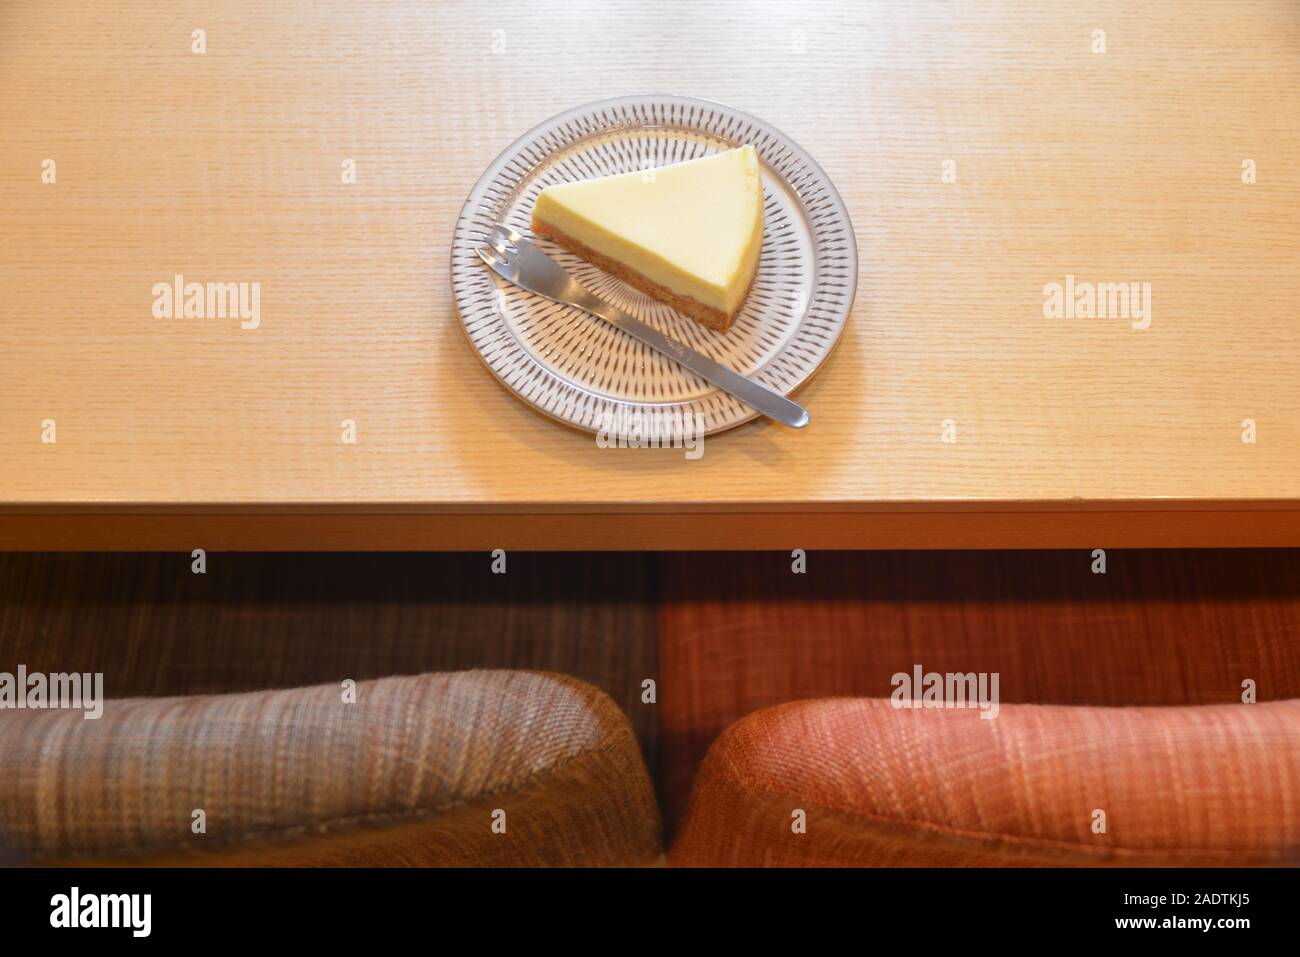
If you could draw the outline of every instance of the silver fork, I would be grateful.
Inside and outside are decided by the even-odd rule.
[[[497,223],[490,241],[491,249],[480,247],[476,252],[494,272],[511,283],[551,300],[573,306],[606,321],[650,347],[672,359],[709,382],[768,416],[794,428],[803,428],[809,421],[809,414],[803,407],[776,392],[741,375],[655,329],[597,296],[575,280],[554,260],[516,230]]]

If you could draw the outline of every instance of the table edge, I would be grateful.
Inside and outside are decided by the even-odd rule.
[[[23,551],[361,551],[480,551],[505,550],[690,551],[829,549],[947,549],[1300,547],[1300,499],[1223,501],[1207,500],[1004,502],[716,504],[530,505],[260,504],[0,504],[0,550]]]

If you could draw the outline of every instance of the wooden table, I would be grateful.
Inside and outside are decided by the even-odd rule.
[[[1300,6],[1197,4],[895,4],[579,2],[539,11],[529,4],[397,2],[9,3],[0,17],[0,548],[310,549],[1040,547],[1300,545]],[[685,92],[723,101],[775,123],[819,160],[851,208],[861,259],[855,309],[839,350],[801,395],[814,420],[803,433],[757,423],[709,440],[698,462],[676,451],[608,450],[535,414],[500,388],[465,343],[449,292],[448,254],[455,215],[484,166],[514,137],[560,110],[604,96],[643,91]],[[179,273],[191,280],[261,283],[260,324],[251,330],[230,319],[155,318],[153,286]],[[1044,286],[1070,277],[1091,283],[1151,283],[1151,319],[1046,317]],[[342,442],[345,419],[356,422],[356,443]]]

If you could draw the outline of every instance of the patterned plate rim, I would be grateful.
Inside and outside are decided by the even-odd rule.
[[[777,170],[786,185],[798,198],[809,221],[815,212],[805,191],[815,186],[817,200],[829,207],[833,216],[813,229],[815,268],[841,280],[828,296],[818,295],[808,305],[790,342],[798,342],[811,321],[830,322],[829,331],[823,326],[820,355],[792,376],[755,375],[755,379],[783,394],[792,395],[808,383],[833,355],[848,322],[856,296],[858,264],[856,237],[847,206],[827,174],[813,158],[789,136],[765,121],[721,102],[685,94],[640,93],[600,99],[576,106],[538,123],[511,142],[492,160],[473,186],[456,221],[449,257],[450,282],[459,324],[471,350],[505,390],[530,408],[564,426],[589,434],[598,432],[599,413],[620,409],[679,409],[706,413],[706,436],[728,431],[761,417],[759,412],[717,389],[704,398],[658,403],[638,403],[601,396],[563,379],[538,362],[536,375],[548,384],[540,393],[587,397],[590,407],[584,421],[558,413],[507,382],[472,335],[465,299],[479,294],[465,286],[477,274],[497,285],[473,250],[483,244],[493,219],[480,212],[498,208],[537,167],[556,150],[617,129],[613,117],[603,117],[580,135],[571,138],[555,137],[556,129],[577,118],[628,107],[655,108],[677,105],[709,110],[712,127],[700,124],[701,133],[726,138],[747,124],[756,135],[745,140],[754,143],[767,166]],[[491,313],[498,317],[496,338],[507,336],[523,347],[492,299]],[[484,201],[489,191],[513,162],[520,168],[510,170],[508,188],[495,190],[496,201]],[[763,374],[785,357],[788,345],[761,370]],[[715,414],[719,407],[737,410],[720,417]],[[839,247],[827,247],[830,241],[843,241]],[[561,407],[572,410],[573,400]],[[826,235],[837,228],[840,235]],[[531,163],[519,161],[531,155]]]

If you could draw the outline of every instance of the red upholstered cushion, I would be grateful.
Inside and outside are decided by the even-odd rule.
[[[679,817],[707,748],[726,726],[758,709],[785,702],[838,695],[888,697],[892,674],[921,665],[928,671],[999,672],[1002,702],[1093,705],[1189,705],[1240,701],[1244,680],[1254,680],[1260,702],[1300,696],[1300,580],[1293,551],[1109,552],[1107,575],[1093,575],[1088,551],[1041,553],[811,553],[806,574],[792,575],[789,554],[665,556],[664,599],[660,619],[661,792],[669,825]]]
[[[681,866],[848,866],[1045,864],[1202,865],[1300,864],[1300,701],[1173,708],[1119,708],[1006,705],[992,721],[971,710],[897,710],[883,699],[833,699],[789,704],[759,711],[734,725],[710,749],[669,860]],[[802,811],[804,833],[793,826]]]

